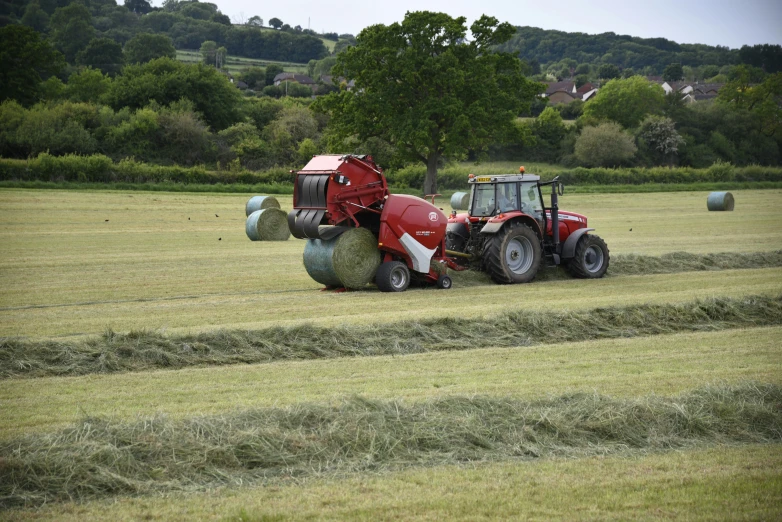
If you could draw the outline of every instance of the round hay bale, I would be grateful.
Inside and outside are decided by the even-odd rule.
[[[369,230],[362,228],[355,228],[347,231],[334,238],[327,240],[316,239],[308,241],[305,247],[303,258],[306,271],[315,281],[327,286],[342,286],[353,289],[361,288],[373,281],[381,260],[380,252],[377,246],[377,239]]]
[[[455,192],[452,196],[450,201],[451,207],[455,210],[467,210],[469,206],[470,193],[465,192]]]
[[[707,207],[709,211],[734,211],[734,198],[730,192],[711,192],[707,199]]]
[[[250,214],[246,221],[246,233],[249,238],[254,241],[284,241],[289,239],[290,233],[286,213],[282,210],[278,208],[267,208],[262,210],[258,210]]]
[[[250,216],[254,212],[264,209],[271,208],[281,208],[279,202],[273,196],[254,196],[247,201],[246,208],[246,216]]]

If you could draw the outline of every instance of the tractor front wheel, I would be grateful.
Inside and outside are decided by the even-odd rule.
[[[529,227],[521,223],[517,223],[506,227],[492,238],[488,242],[484,250],[483,259],[484,268],[494,282],[501,284],[513,284],[530,282],[535,276],[539,268],[541,260],[541,246],[537,234]]]
[[[390,261],[381,264],[377,271],[375,280],[380,291],[387,292],[400,292],[404,291],[408,288],[410,281],[410,273],[408,268],[404,263],[397,261]]]
[[[568,260],[566,266],[569,272],[574,276],[580,278],[599,278],[603,277],[607,270],[609,263],[609,251],[605,242],[598,236],[590,234],[585,234],[578,241],[576,246],[574,258]]]

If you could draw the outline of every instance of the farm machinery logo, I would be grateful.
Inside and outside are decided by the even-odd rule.
[[[429,220],[433,222],[437,222],[439,218],[438,219],[438,214],[435,212],[430,212],[429,215]]]

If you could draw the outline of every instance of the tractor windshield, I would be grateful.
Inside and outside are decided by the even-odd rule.
[[[473,193],[472,191],[471,205],[468,211],[471,216],[484,217],[493,215],[495,210],[495,184],[477,184],[472,187]]]
[[[543,204],[540,196],[540,192],[537,183],[531,183],[523,182],[521,185],[521,210],[525,213],[533,217],[539,222],[543,223]]]

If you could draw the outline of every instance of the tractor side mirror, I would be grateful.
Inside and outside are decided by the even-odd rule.
[[[564,185],[562,182],[558,182],[557,185],[557,191],[559,196],[565,195],[564,194]]]

